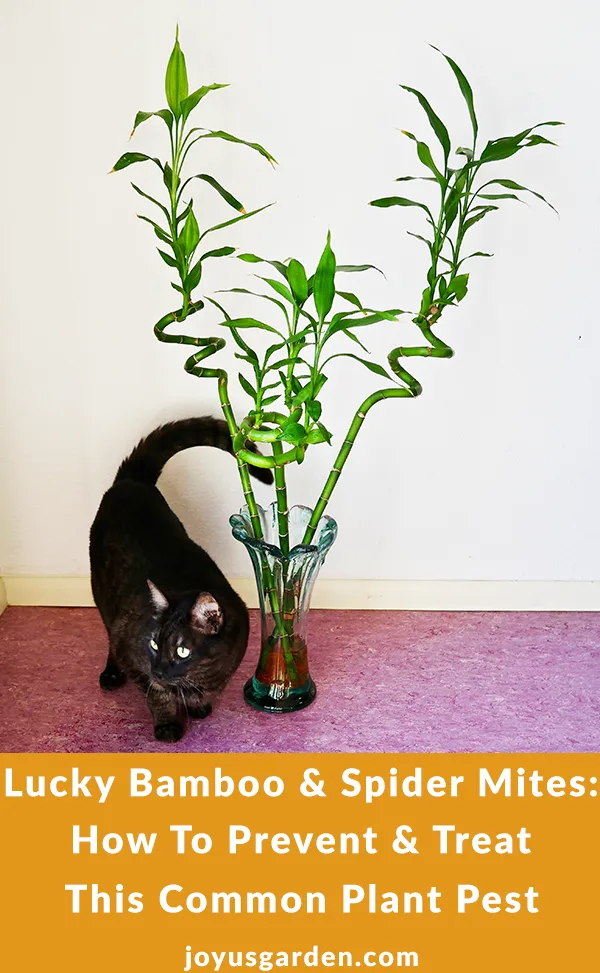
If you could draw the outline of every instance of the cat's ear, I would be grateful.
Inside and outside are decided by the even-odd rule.
[[[147,584],[150,592],[152,603],[155,609],[156,610],[161,613],[165,611],[168,606],[168,600],[156,586],[147,578]]]
[[[220,606],[211,594],[204,592],[199,594],[191,609],[190,616],[192,627],[202,633],[208,635],[215,635],[220,629],[223,622],[223,616]]]

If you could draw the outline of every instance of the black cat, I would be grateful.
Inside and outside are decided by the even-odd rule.
[[[109,637],[108,660],[99,682],[106,691],[121,686],[129,675],[144,692],[154,721],[154,734],[157,740],[175,742],[185,733],[185,716],[202,719],[211,713],[211,699],[222,690],[239,665],[246,650],[249,626],[247,608],[209,555],[191,539],[155,485],[166,461],[177,452],[195,446],[208,445],[232,452],[231,439],[225,422],[211,417],[193,418],[162,425],[141,441],[118,470],[113,486],[105,493],[90,532],[90,554],[93,595]],[[250,466],[250,472],[263,482],[272,483],[271,471]]]

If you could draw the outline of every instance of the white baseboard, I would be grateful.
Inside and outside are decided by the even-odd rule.
[[[600,581],[461,581],[320,579],[317,583],[312,603],[314,608],[337,609],[504,611],[600,611]],[[5,600],[9,605],[83,607],[93,605],[89,577],[28,576],[4,576]],[[231,579],[232,584],[250,607],[257,607],[257,597],[253,579]],[[0,607],[1,611],[3,586],[0,578]]]
[[[5,609],[7,608],[8,602],[4,580],[0,576],[0,616]]]

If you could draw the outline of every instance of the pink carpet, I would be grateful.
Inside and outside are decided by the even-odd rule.
[[[252,638],[245,661],[207,721],[193,723],[183,740],[175,746],[154,742],[150,717],[140,692],[129,685],[109,695],[98,689],[98,675],[105,662],[106,642],[100,618],[94,609],[10,608],[0,617],[0,751],[91,752],[257,752],[261,751],[456,752],[592,752],[600,750],[600,614],[588,613],[534,613],[313,611],[310,638],[311,671],[319,689],[316,703],[300,713],[274,717],[254,711],[242,701],[242,685],[253,670],[257,648],[255,612]]]

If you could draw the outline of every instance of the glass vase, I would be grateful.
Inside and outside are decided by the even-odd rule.
[[[255,538],[247,506],[229,518],[233,534],[247,549],[253,565],[258,590],[261,616],[261,649],[256,671],[244,688],[244,697],[253,707],[272,713],[292,712],[308,706],[316,697],[316,686],[309,673],[307,638],[307,625],[311,596],[318,573],[337,534],[337,523],[330,517],[322,516],[311,544],[303,544],[302,540],[312,513],[310,508],[298,505],[289,509],[289,554],[285,555],[279,545],[277,504],[273,502],[267,510],[258,507],[263,533],[263,539]]]

